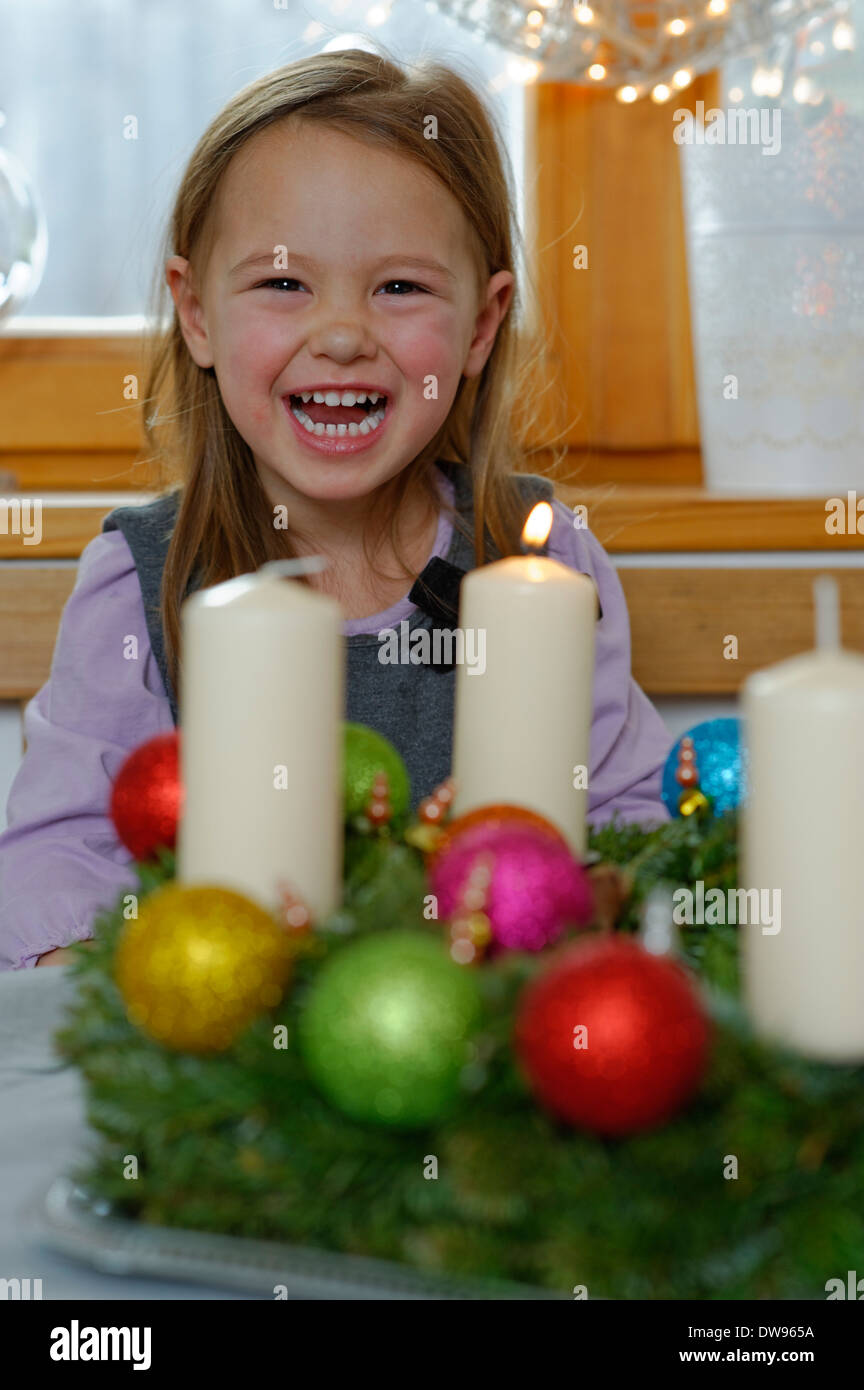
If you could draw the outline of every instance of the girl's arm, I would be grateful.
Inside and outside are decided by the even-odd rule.
[[[629,615],[620,578],[604,549],[589,530],[573,528],[573,513],[559,500],[553,504],[555,519],[547,553],[595,579],[603,615],[595,630],[594,710],[591,736],[587,819],[597,829],[617,812],[622,820],[649,826],[670,819],[659,793],[662,770],[673,741],[659,713],[632,677]]]
[[[74,957],[74,952],[67,948],[57,948],[47,952],[39,957],[35,962],[35,966],[64,965],[71,961]],[[93,941],[86,940],[79,944],[86,946],[91,946]]]
[[[132,556],[121,531],[97,535],[82,551],[76,583],[63,611],[48,681],[26,707],[24,721],[27,749],[9,794],[6,831],[0,835],[0,970],[31,967],[54,950],[91,936],[93,917],[100,908],[112,906],[121,889],[135,887],[132,855],[119,841],[109,815],[111,784],[127,755],[144,740],[174,728],[169,703],[149,643],[140,588]]]

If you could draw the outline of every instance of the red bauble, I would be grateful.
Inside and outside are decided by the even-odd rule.
[[[652,956],[630,940],[614,938],[579,942],[566,948],[549,968],[528,987],[521,1002],[515,1030],[515,1048],[537,1100],[558,1117],[578,1127],[606,1136],[619,1136],[654,1127],[671,1117],[695,1090],[703,1074],[708,1054],[711,1028],[689,979],[682,967],[669,958]]]
[[[182,791],[179,766],[179,735],[176,730],[169,734],[156,736],[138,747],[124,762],[113,784],[110,806],[110,813],[120,839],[139,862],[153,857],[160,846],[175,848],[178,822],[182,807]]]

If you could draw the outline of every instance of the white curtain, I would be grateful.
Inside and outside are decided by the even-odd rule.
[[[400,61],[415,61],[423,54],[450,62],[484,94],[501,126],[513,170],[518,212],[522,222],[523,87],[508,72],[508,55],[430,11],[418,0],[395,0],[391,5],[335,0],[135,0],[0,0],[0,107],[5,115],[0,142],[21,160],[33,180],[46,213],[49,255],[41,285],[20,316],[118,316],[145,313],[159,239],[185,162],[208,122],[237,90],[274,67],[319,50],[350,33],[381,40]],[[124,139],[124,119],[137,117],[138,139]]]

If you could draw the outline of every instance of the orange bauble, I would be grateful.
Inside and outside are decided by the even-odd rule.
[[[447,850],[462,832],[477,825],[497,826],[502,825],[528,825],[563,842],[564,837],[554,824],[544,817],[523,806],[507,803],[497,803],[476,808],[457,817],[440,828],[440,835],[429,855],[430,861],[442,852]]]

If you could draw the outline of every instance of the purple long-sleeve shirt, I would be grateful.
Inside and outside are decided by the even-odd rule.
[[[111,784],[129,753],[145,740],[174,728],[169,702],[150,644],[136,567],[121,530],[100,533],[82,551],[75,587],[62,613],[49,679],[27,705],[24,720],[27,750],[8,797],[6,832],[0,835],[0,971],[34,966],[40,954],[91,936],[94,914],[136,883],[131,854],[119,841],[109,814]],[[660,797],[660,777],[671,739],[660,716],[631,675],[629,618],[620,579],[601,545],[588,530],[574,528],[572,513],[557,500],[548,554],[592,577],[597,585],[603,615],[596,628],[593,720],[590,747],[588,819],[597,828],[617,812],[624,820],[650,825],[669,819]],[[415,609],[406,597],[384,612],[343,624],[345,636],[395,627]],[[452,526],[442,511],[433,555],[447,555]],[[130,635],[137,637],[138,660],[117,659]]]

